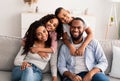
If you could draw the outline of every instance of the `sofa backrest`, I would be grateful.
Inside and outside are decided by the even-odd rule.
[[[105,73],[108,74],[110,72],[112,64],[113,55],[112,46],[116,46],[120,47],[120,40],[99,40],[100,43],[104,51],[108,61],[108,67]]]
[[[20,48],[21,44],[21,38],[13,37],[4,36],[0,35],[0,70],[8,70],[8,71],[12,70],[12,69],[14,65],[13,62],[14,64],[14,59],[18,52]]]
[[[18,52],[20,48],[21,44],[21,38],[6,36],[0,35],[0,70],[8,70],[8,71],[12,70],[12,69],[14,65],[13,62],[14,64],[14,59]],[[116,46],[120,47],[120,40],[99,40],[100,43],[104,51],[108,61],[108,67],[105,73],[108,74],[110,72],[112,64],[113,54],[112,47],[113,45]],[[46,72],[50,71],[50,67],[46,67],[44,71],[42,72]],[[49,62],[48,65],[46,66],[49,66]]]

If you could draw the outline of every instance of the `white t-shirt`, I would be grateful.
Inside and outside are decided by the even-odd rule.
[[[76,56],[74,60],[75,60],[74,71],[75,74],[77,74],[84,71],[88,71],[87,66],[85,64],[85,55],[81,55],[83,56]],[[79,47],[82,43],[78,44],[73,44],[76,49],[80,48]]]

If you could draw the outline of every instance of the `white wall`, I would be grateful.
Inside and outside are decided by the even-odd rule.
[[[56,8],[61,6],[65,8],[73,11],[76,10],[82,12],[87,8],[88,8],[88,12],[91,14],[93,14],[96,18],[96,23],[95,34],[95,38],[99,39],[103,39],[105,38],[105,34],[106,24],[107,24],[110,10],[111,4],[108,0],[39,0],[38,4],[37,4],[39,8],[39,12],[54,12]],[[2,2],[1,0],[0,7],[1,12],[0,15],[0,34],[12,36],[19,36],[20,38],[21,26],[20,17],[20,13],[26,10],[26,6],[23,1],[24,0],[7,0],[7,2],[4,0]]]
[[[120,38],[120,4],[119,2],[118,11],[118,16],[119,28],[119,40]]]

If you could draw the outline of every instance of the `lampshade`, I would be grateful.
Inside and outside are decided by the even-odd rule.
[[[112,2],[120,2],[120,0],[109,0]]]

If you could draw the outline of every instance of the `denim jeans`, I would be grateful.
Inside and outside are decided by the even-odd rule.
[[[101,72],[100,72],[98,73],[97,73],[93,76],[92,81],[110,81],[106,75]],[[82,77],[82,78],[89,72],[82,72],[78,74],[76,75],[78,75]],[[64,76],[63,81],[73,81],[69,79],[70,78],[65,77]]]
[[[34,65],[32,63],[32,67],[28,67],[24,70],[19,69],[22,68],[20,66],[16,66],[13,68],[12,75],[12,81],[41,81],[42,77],[42,71]]]

